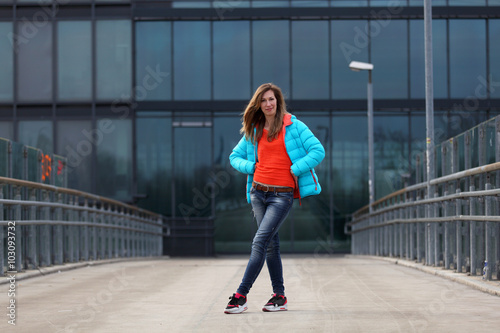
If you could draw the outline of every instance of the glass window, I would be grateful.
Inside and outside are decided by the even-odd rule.
[[[449,4],[449,6],[485,6],[486,4],[486,0],[448,0]]]
[[[252,57],[253,85],[252,90],[255,91],[260,84],[271,82],[279,86],[286,97],[290,97],[290,36],[289,21],[252,21]]]
[[[261,0],[254,0],[250,3],[252,3],[252,7],[269,7],[267,8],[276,7],[288,7],[289,5],[289,1],[287,0],[277,0],[273,1]]]
[[[142,208],[150,210],[167,216],[172,215],[171,202],[171,198],[172,152],[172,122],[170,117],[161,116],[151,117],[138,117],[136,121],[136,138],[137,194],[147,196],[138,201],[138,205]]]
[[[480,82],[479,77],[486,78],[486,29],[485,20],[475,20],[458,19],[449,21],[450,31],[450,98],[464,98],[468,96],[474,96],[475,89]]]
[[[423,20],[410,20],[410,72],[411,98],[425,98],[425,61],[424,24]],[[440,20],[434,19],[432,23],[433,57],[433,89],[435,98],[447,98],[448,93],[447,80],[447,45],[446,20]]]
[[[211,99],[211,88],[212,84],[211,75],[211,29],[210,22],[174,22],[174,100],[207,100]]]
[[[10,121],[0,121],[0,138],[6,139],[8,140],[12,140],[14,139],[13,132],[13,123]]]
[[[349,69],[349,63],[352,61],[368,62],[369,39],[367,35],[367,20],[337,20],[331,22],[331,37],[332,41],[331,45],[332,63],[332,99],[366,99],[367,95],[368,72],[364,71],[356,73]]]
[[[8,36],[11,36],[13,26],[11,22],[0,22],[0,35],[5,37],[0,39],[0,62],[3,66],[0,66],[0,77],[2,78],[0,81],[0,102],[5,101],[10,103],[13,99],[13,49],[12,44],[9,40]]]
[[[171,22],[157,21],[159,22],[136,22],[136,75],[135,82],[136,88],[135,92],[136,96],[136,100],[172,100],[172,95],[171,90],[172,86],[171,53]]]
[[[329,5],[329,1],[325,0],[326,1],[309,0],[305,1],[306,0],[292,0],[291,2],[291,6],[294,7],[328,7]]]
[[[52,23],[48,22],[38,27],[31,22],[27,21],[18,22],[18,30],[17,35],[19,35],[23,42],[18,42],[18,62],[17,66],[18,90],[18,99],[23,102],[40,102],[51,101],[52,97]]]
[[[379,20],[370,22],[370,29],[372,48],[372,62],[374,66],[373,73],[373,94],[375,99],[408,98],[408,55],[407,20],[392,20],[386,25],[378,21]]]
[[[93,134],[93,139],[96,143],[97,161],[96,179],[97,183],[97,194],[123,201],[131,202],[132,170],[132,124],[130,119],[108,119],[104,118],[97,121]]]
[[[331,133],[333,146],[331,152],[332,166],[333,192],[335,205],[338,209],[341,215],[346,216],[365,205],[369,202],[368,193],[368,156],[367,121],[366,112],[350,112],[351,115],[334,116],[332,122],[332,129]]]
[[[213,216],[212,201],[215,197],[220,189],[216,187],[214,177],[212,177],[213,169],[211,135],[212,129],[209,127],[191,127],[190,124],[203,123],[202,119],[197,117],[190,119],[184,117],[185,121],[173,122],[186,124],[178,127],[174,127],[174,144],[175,206],[175,216],[181,217],[187,222],[192,218]]]
[[[329,65],[329,42],[328,21],[294,21],[292,25],[292,97],[295,99],[329,99]]]
[[[56,126],[57,130],[57,141],[56,145],[58,154],[67,157],[68,173],[68,187],[87,192],[92,192],[91,181],[91,174],[92,162],[97,144],[101,144],[105,134],[101,131],[93,130],[91,124],[91,120],[62,120],[57,122]]]
[[[440,6],[446,6],[448,0],[432,0],[432,3],[433,7]],[[416,6],[423,7],[423,1],[421,0],[408,0],[409,2],[408,6]]]
[[[489,50],[490,81],[490,94],[491,98],[500,98],[500,62],[497,60],[500,59],[500,43],[498,42],[500,39],[500,20],[489,20]],[[483,89],[479,92],[484,95],[484,84]]]
[[[91,21],[75,21],[71,22],[58,22],[58,99],[62,101],[89,100],[92,98],[92,91],[91,87],[92,81],[92,72],[91,59],[92,55],[91,48]]]
[[[248,253],[250,250],[249,241],[254,235],[257,228],[251,212],[251,205],[247,203],[246,194],[246,175],[238,172],[229,164],[229,156],[234,148],[242,137],[238,130],[241,128],[241,120],[239,116],[224,116],[214,118],[214,174],[220,189],[216,198],[215,243],[216,253]]]
[[[283,247],[290,246],[290,250],[294,252],[312,252],[317,253],[325,250],[321,244],[327,241],[330,235],[336,235],[331,228],[335,226],[330,224],[330,196],[332,187],[330,183],[330,142],[329,136],[331,135],[329,115],[326,113],[313,115],[309,112],[296,112],[298,119],[304,122],[313,133],[321,142],[326,152],[325,158],[315,169],[316,174],[322,188],[322,192],[313,198],[302,200],[301,208],[295,207],[294,213],[289,215],[289,221],[282,226],[280,230],[280,244],[283,238]],[[343,232],[343,226],[338,225],[338,230]],[[298,206],[297,199],[294,205]]]
[[[407,174],[409,170],[408,158],[409,154],[408,150],[409,146],[409,120],[408,116],[398,116],[378,116],[374,117],[374,141],[375,193],[375,200],[383,197],[403,187],[403,180],[402,175]]]
[[[46,154],[53,153],[53,126],[52,121],[33,121],[29,120],[27,121],[19,121],[18,126],[18,142],[23,144],[29,146],[40,149]]]
[[[330,3],[332,7],[367,7],[368,5],[368,0],[331,0]]]
[[[222,22],[213,22],[213,52],[214,56],[213,60],[214,66],[214,99],[225,100],[248,99],[250,95],[250,25],[249,21],[226,21]]]
[[[104,20],[96,22],[96,44],[97,66],[97,84],[96,91],[98,100],[106,100],[127,99],[131,92],[131,79],[132,75],[131,58],[132,54],[131,47],[131,22],[127,20]]]
[[[183,0],[178,0],[176,1],[172,1],[172,7],[175,8],[209,8],[212,6],[211,5],[210,1],[197,1],[187,0],[189,1]]]

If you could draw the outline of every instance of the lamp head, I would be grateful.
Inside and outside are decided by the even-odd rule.
[[[369,63],[355,61],[351,61],[350,65],[349,63],[349,68],[354,71],[369,70],[373,70],[374,67],[373,64]]]

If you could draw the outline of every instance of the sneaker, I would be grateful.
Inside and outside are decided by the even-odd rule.
[[[229,297],[230,300],[224,312],[224,313],[229,314],[236,314],[241,313],[246,310],[248,309],[247,304],[247,298],[244,296],[240,294],[232,294],[234,295]]]
[[[266,312],[285,311],[287,310],[287,300],[285,296],[281,295],[273,294],[272,297],[262,309],[262,311]]]

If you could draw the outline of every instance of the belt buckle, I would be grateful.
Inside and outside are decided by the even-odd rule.
[[[271,188],[267,185],[261,185],[263,188],[264,186],[268,189],[262,191],[266,192],[269,192],[269,188]]]

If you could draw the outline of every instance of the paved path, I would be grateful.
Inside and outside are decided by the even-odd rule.
[[[261,307],[270,297],[271,291],[267,269],[264,268],[249,296],[249,310],[240,315],[227,315],[223,313],[229,297],[236,289],[246,266],[247,257],[228,257],[208,259],[174,259],[131,261],[85,267],[18,281],[16,288],[16,327],[7,324],[8,284],[0,284],[0,304],[4,314],[0,318],[0,332],[240,332],[470,332],[500,332],[500,298],[443,278],[384,260],[362,257],[344,256],[324,257],[284,256],[285,282],[290,311],[275,313],[263,313]]]

